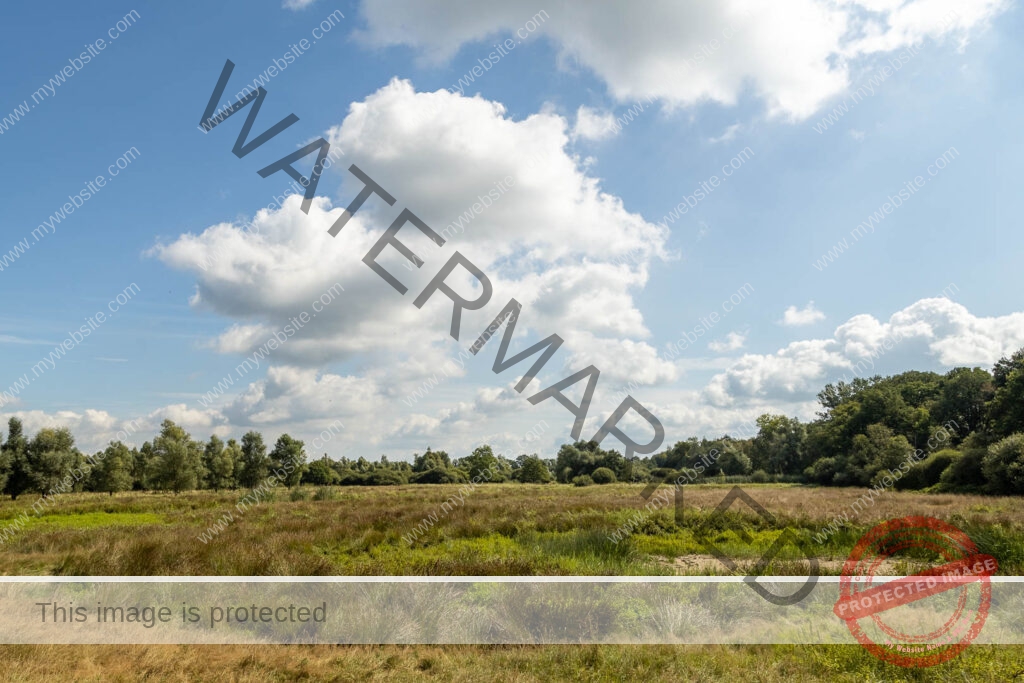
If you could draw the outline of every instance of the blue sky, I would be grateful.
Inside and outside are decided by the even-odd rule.
[[[176,4],[21,6],[5,10],[0,81],[0,147],[7,209],[2,217],[0,344],[0,391],[27,376],[31,381],[4,396],[1,416],[21,415],[30,428],[67,423],[88,450],[108,441],[134,419],[140,442],[167,416],[184,423],[194,435],[289,432],[309,441],[335,420],[346,426],[320,449],[333,455],[405,457],[430,445],[460,454],[485,439],[511,451],[549,454],[568,437],[573,417],[551,400],[534,407],[523,398],[592,363],[602,374],[583,436],[590,436],[618,402],[610,395],[625,388],[664,422],[667,441],[738,430],[766,410],[811,417],[820,386],[857,373],[984,366],[1024,344],[1015,189],[1022,179],[1020,10],[1016,3],[862,0],[843,9],[803,0],[781,17],[742,16],[746,3],[652,3],[644,17],[607,2],[510,7],[455,3],[428,11],[410,1],[317,2],[289,8],[276,1]],[[449,380],[439,368],[469,345],[511,296],[525,304],[514,350],[557,332],[566,344],[522,396],[510,389],[520,375],[491,373],[496,340]],[[254,133],[294,112],[300,121],[241,160],[230,152],[248,108],[205,135],[196,126],[226,58],[236,64],[223,104],[304,38],[310,47],[265,84],[267,94]],[[509,173],[518,182],[440,251],[408,226],[401,236],[428,263],[412,274],[390,248],[380,261],[412,290],[402,298],[360,260],[402,208],[409,208],[439,232]],[[451,311],[438,295],[420,311],[411,300],[456,248],[489,273],[496,292],[484,310],[465,313],[460,341],[447,337]],[[258,234],[242,227],[290,185],[283,172],[263,180],[256,171],[321,135],[345,154],[324,174],[309,216],[293,201],[256,219]],[[319,318],[241,377],[238,364],[336,282],[345,288]],[[398,198],[394,208],[372,198],[336,240],[323,233],[362,186],[345,169],[354,162]],[[38,375],[31,369],[78,327],[135,283],[130,301]],[[740,304],[689,348],[671,353],[670,345],[749,284]],[[917,175],[928,182],[858,241],[849,234]],[[99,175],[107,184],[38,241],[31,232]],[[460,92],[449,89],[507,38],[517,45]],[[716,173],[720,186],[675,221],[663,218]],[[74,73],[44,97],[32,96],[69,63]],[[99,39],[107,46],[77,71],[71,61]],[[878,70],[909,48],[916,54],[881,81]],[[849,247],[821,269],[813,265],[846,237]],[[845,102],[848,111],[821,133],[814,128]],[[624,422],[644,441],[646,424],[633,414]],[[720,170],[745,150],[745,159],[728,179]],[[874,93],[851,105],[851,94],[867,82]],[[701,65],[683,62],[702,48],[711,53]],[[233,374],[224,396],[207,394]],[[733,37],[708,48],[731,25]],[[221,253],[205,270],[196,263]]]

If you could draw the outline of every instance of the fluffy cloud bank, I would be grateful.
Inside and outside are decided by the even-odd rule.
[[[490,51],[490,38],[547,38],[557,47],[560,62],[583,64],[605,81],[612,96],[623,102],[649,97],[660,99],[669,106],[689,105],[708,100],[731,106],[748,87],[764,100],[770,113],[799,119],[812,115],[828,99],[844,91],[850,83],[851,60],[893,51],[931,39],[953,38],[963,45],[968,37],[1009,6],[1009,0],[791,0],[780,6],[755,0],[652,0],[638,5],[611,0],[550,0],[539,17],[517,3],[484,3],[462,0],[440,4],[407,0],[364,0],[360,8],[367,25],[363,38],[376,46],[411,45],[433,61],[447,61],[465,44],[481,43],[482,57]]]
[[[374,196],[334,239],[326,231],[343,212],[324,197],[316,200],[308,216],[300,212],[298,196],[288,199],[280,210],[258,212],[250,230],[226,222],[157,246],[151,251],[169,266],[194,273],[198,288],[191,302],[238,321],[215,342],[216,349],[248,355],[304,311],[312,317],[274,352],[274,362],[314,367],[355,358],[379,370],[385,384],[419,379],[388,371],[403,354],[407,362],[424,353],[454,354],[448,334],[452,305],[444,296],[434,296],[421,312],[360,261],[404,206],[448,240],[441,249],[410,228],[400,236],[427,264],[419,270],[390,248],[377,260],[414,294],[457,249],[487,274],[495,288],[490,304],[483,311],[466,313],[463,335],[478,334],[512,296],[525,305],[521,325],[542,335],[561,333],[576,358],[600,358],[602,372],[621,377],[643,376],[651,381],[674,380],[677,371],[644,340],[649,334],[632,294],[646,284],[650,259],[665,257],[666,230],[627,210],[620,199],[607,193],[568,150],[570,122],[555,114],[540,113],[519,121],[507,118],[502,104],[445,92],[417,93],[408,81],[394,80],[362,101],[352,104],[344,122],[327,132],[331,143],[399,200],[393,208]],[[347,204],[363,187],[353,175],[342,173],[341,204]],[[456,270],[452,286],[469,296],[476,281]],[[345,291],[317,312],[314,304],[337,282]]]
[[[530,408],[507,384],[455,390],[460,399],[435,401],[437,395],[429,394],[405,411],[399,398],[410,383],[392,383],[380,369],[361,376],[337,374],[299,367],[276,366],[219,405],[205,409],[176,403],[128,420],[101,410],[65,411],[11,411],[0,414],[0,421],[19,416],[30,434],[43,427],[69,426],[85,452],[92,452],[114,438],[139,443],[154,436],[164,418],[178,422],[199,439],[212,434],[237,436],[249,429],[258,429],[272,439],[283,431],[309,441],[338,420],[345,427],[325,449],[335,457],[381,443],[392,454],[422,450],[424,439],[437,438],[453,452],[464,454],[490,430],[511,444],[544,420],[544,443],[532,443],[530,450],[552,449],[567,438],[568,424],[564,410],[551,402]],[[870,315],[856,315],[838,327],[831,338],[795,341],[773,354],[746,354],[713,377],[702,391],[682,389],[675,385],[645,389],[646,404],[666,425],[666,444],[694,435],[750,435],[755,417],[765,412],[783,412],[809,420],[816,409],[815,395],[825,383],[848,377],[899,372],[910,368],[944,370],[957,366],[990,366],[1024,345],[1024,312],[997,317],[976,317],[963,306],[943,298],[923,299],[881,321]],[[642,431],[642,421],[630,415],[623,423],[627,430]],[[596,398],[610,408],[607,384]],[[600,422],[591,414],[585,432],[589,434]],[[429,355],[425,363],[437,371],[438,359]]]
[[[978,366],[989,368],[999,359],[1024,346],[1024,312],[997,317],[979,317],[972,314],[962,305],[945,298],[931,298],[921,300],[894,314],[885,323],[870,315],[858,315],[839,326],[831,339],[813,339],[794,342],[773,354],[746,354],[724,371],[714,376],[705,389],[704,398],[714,406],[730,406],[753,400],[796,401],[813,396],[825,383],[845,377],[883,374],[921,367],[923,359],[937,369],[947,369],[956,366]]]

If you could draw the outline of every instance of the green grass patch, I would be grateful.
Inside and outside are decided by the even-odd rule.
[[[46,515],[41,517],[31,518],[26,525],[26,529],[36,527],[62,529],[87,529],[114,526],[140,526],[164,523],[164,518],[160,515],[153,513],[143,513],[123,512],[117,513],[95,512],[75,514]]]

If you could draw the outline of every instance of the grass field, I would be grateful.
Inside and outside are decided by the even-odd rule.
[[[725,568],[708,556],[692,534],[732,487],[711,485],[687,487],[683,523],[677,526],[670,509],[655,512],[632,534],[614,544],[608,537],[643,507],[639,484],[588,487],[512,485],[485,486],[465,495],[464,502],[441,509],[458,491],[458,486],[348,487],[329,490],[276,491],[274,498],[240,512],[235,506],[245,492],[86,494],[64,495],[39,518],[31,514],[32,497],[0,503],[0,530],[28,510],[31,518],[0,552],[0,573],[27,575],[563,575],[725,573]],[[1024,680],[1024,647],[973,647],[953,662],[924,672],[905,671],[876,661],[857,646],[757,646],[675,647],[662,646],[540,647],[326,647],[10,646],[0,649],[0,677],[6,680],[133,678],[141,674],[156,680],[223,680],[227,670],[231,680],[406,680],[423,676],[440,680],[719,680],[744,672],[748,680]],[[924,515],[947,520],[968,532],[982,549],[1000,559],[1000,574],[1024,574],[1024,506],[1015,498],[889,492],[866,509],[850,525],[821,544],[808,540],[821,561],[821,573],[837,573],[858,536],[880,520],[907,515]],[[751,484],[743,488],[777,518],[771,525],[738,502],[729,522],[742,523],[756,542],[749,547],[724,525],[712,538],[730,554],[752,566],[782,526],[798,530],[808,539],[861,496],[863,490]],[[804,573],[806,566],[795,549],[765,573]],[[234,519],[205,543],[199,539],[230,510]],[[424,530],[411,544],[406,540],[417,526]],[[426,529],[421,523],[433,513],[436,521]],[[928,558],[906,557],[911,564]]]
[[[95,681],[165,680],[174,681],[401,681],[424,680],[472,682],[639,681],[743,681],[777,683],[792,681],[949,681],[1004,682],[1024,679],[1024,652],[1021,648],[974,646],[955,660],[929,670],[903,669],[879,662],[857,645],[843,646],[414,646],[244,646],[6,646],[0,653],[0,676],[6,681],[52,680]]]
[[[703,524],[731,487],[714,485],[695,486],[685,492],[683,525],[677,525],[669,508],[655,512],[633,533],[614,544],[609,537],[643,507],[639,485],[618,484],[580,488],[556,485],[495,485],[478,488],[446,513],[442,506],[459,492],[456,486],[346,487],[317,492],[277,490],[274,497],[239,513],[236,505],[243,492],[76,494],[63,496],[39,518],[31,514],[32,497],[0,503],[0,530],[26,510],[31,515],[23,530],[9,538],[0,557],[0,573],[11,575],[582,575],[719,574],[727,571],[708,555],[692,534],[695,525]],[[770,525],[738,501],[731,509],[730,522],[747,528],[755,544],[742,543],[734,529],[720,528],[711,538],[732,557],[754,563],[784,526],[800,531],[822,561],[821,574],[839,574],[843,560],[861,534],[880,520],[907,515],[923,515],[947,520],[969,533],[983,551],[999,557],[1002,574],[1024,574],[1024,509],[1019,498],[889,492],[880,497],[845,528],[820,545],[810,537],[860,497],[863,490],[751,484],[743,487],[778,520]],[[807,573],[800,551],[790,547],[780,561],[767,568],[765,574]],[[234,519],[205,543],[199,538],[229,511]],[[437,521],[409,544],[414,529],[433,513]]]

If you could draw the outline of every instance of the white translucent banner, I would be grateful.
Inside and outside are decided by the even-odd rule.
[[[702,644],[816,644],[868,642],[1024,644],[1024,578],[996,576],[988,580],[954,580],[943,586],[898,578],[857,586],[840,601],[840,577],[761,577],[758,592],[739,577],[134,577],[5,578],[0,581],[0,643],[163,643],[530,644],[585,643]],[[762,595],[789,596],[805,585],[806,596],[793,604],[775,604]]]

